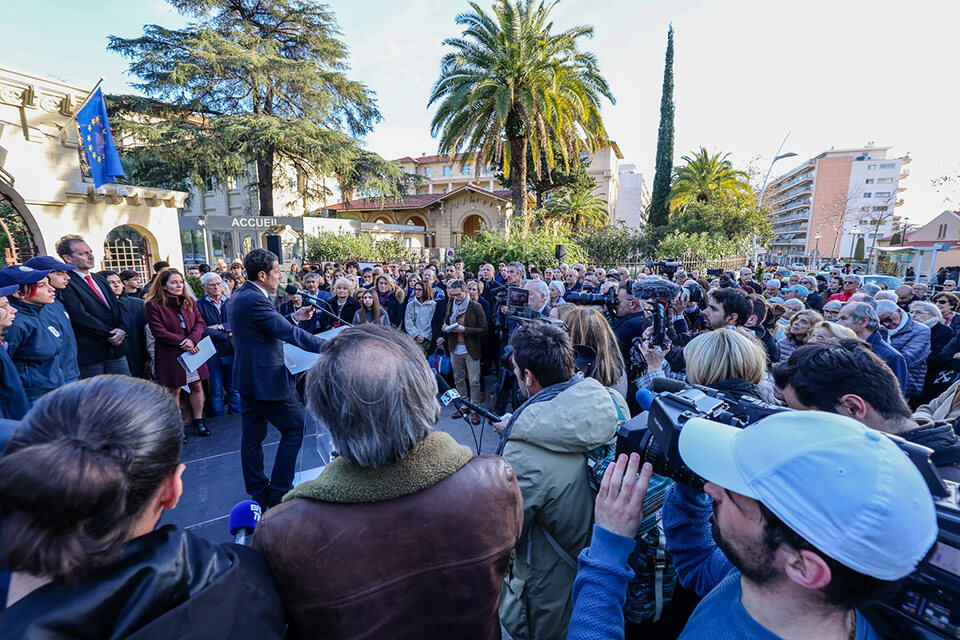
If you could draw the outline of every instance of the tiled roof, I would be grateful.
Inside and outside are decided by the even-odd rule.
[[[326,208],[339,211],[346,210],[403,210],[423,208],[466,189],[485,195],[509,202],[511,198],[511,190],[490,191],[473,185],[464,185],[446,193],[408,195],[400,199],[391,199],[367,198],[351,200],[348,207],[345,203],[338,203]]]
[[[412,162],[416,164],[429,164],[442,161],[455,162],[460,161],[469,154],[465,153],[459,153],[453,156],[447,155],[425,155],[417,158],[413,158],[408,156],[394,160],[397,162]]]

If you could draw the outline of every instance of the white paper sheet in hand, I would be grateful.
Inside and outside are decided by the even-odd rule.
[[[285,365],[289,372],[294,375],[307,370],[316,362],[319,354],[306,351],[289,343],[284,342],[283,345],[284,359]],[[348,327],[344,325],[315,335],[317,337],[326,340],[330,340]]]
[[[193,372],[200,368],[207,360],[216,355],[216,348],[208,335],[202,339],[197,344],[198,352],[195,354],[184,352],[178,357],[178,361],[185,370],[189,373]]]

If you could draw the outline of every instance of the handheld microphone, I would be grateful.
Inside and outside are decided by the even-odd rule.
[[[440,399],[441,403],[445,406],[452,404],[463,413],[463,406],[493,422],[500,422],[503,418],[482,407],[462,398],[456,389],[451,389],[439,374],[434,371],[437,382],[438,389],[441,394]]]
[[[287,295],[295,295],[300,293],[296,285],[294,284],[289,284],[285,287],[285,291]]]
[[[331,317],[341,324],[350,327],[354,326],[350,323],[343,320],[337,315],[332,313],[323,301],[305,290],[297,289],[296,293],[302,296],[302,297],[307,304],[324,314]]]
[[[229,530],[230,534],[235,536],[235,543],[246,546],[248,544],[248,540],[261,518],[262,512],[260,505],[256,501],[250,500],[245,500],[235,505],[231,510],[229,517]]]
[[[635,395],[635,399],[644,412],[649,410],[655,397],[651,391],[647,389],[639,389]]]

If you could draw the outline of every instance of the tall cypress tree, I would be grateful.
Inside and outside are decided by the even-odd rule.
[[[673,27],[669,25],[663,82],[654,181],[647,219],[647,234],[652,240],[662,237],[669,222],[669,207],[673,166],[674,140],[674,125],[675,105],[673,99],[674,80],[673,75]]]

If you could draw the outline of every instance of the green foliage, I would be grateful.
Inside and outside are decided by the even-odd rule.
[[[577,192],[568,192],[561,196],[550,200],[548,204],[549,214],[561,221],[572,229],[577,229],[585,227],[598,227],[606,224],[609,216],[607,208],[607,202],[602,198],[595,196],[591,191],[581,191]]]
[[[711,155],[702,145],[695,155],[682,157],[686,164],[676,169],[672,186],[670,204],[673,209],[682,209],[693,203],[706,203],[729,202],[743,204],[752,203],[755,199],[753,191],[749,184],[749,176],[746,172],[734,169],[732,163],[728,158],[729,154],[716,153]]]
[[[654,182],[648,212],[647,229],[653,243],[664,233],[669,220],[669,204],[673,169],[675,104],[673,98],[674,79],[673,74],[674,41],[672,24],[669,28],[663,79]]]
[[[566,261],[570,264],[584,260],[585,255],[582,249],[574,241],[569,231],[555,226],[528,226],[520,219],[512,219],[511,224],[511,233],[508,235],[502,231],[481,231],[473,238],[464,238],[458,250],[458,257],[463,259],[468,269],[475,272],[482,260],[495,264],[500,261],[509,261],[533,262],[540,266],[556,264],[555,246],[559,244],[565,245],[567,250]]]
[[[640,249],[643,245],[643,235],[635,229],[626,226],[621,220],[612,225],[607,225],[580,232],[575,235],[575,241],[582,248],[591,264],[612,265],[638,261],[642,255]]]
[[[2,218],[14,240],[18,251],[29,248],[31,244],[31,240],[29,231],[20,215],[6,202],[0,201],[0,218]],[[10,247],[9,237],[0,230],[0,258],[4,257],[6,249]]]
[[[678,257],[698,262],[717,260],[730,257],[747,255],[751,246],[750,240],[746,238],[741,238],[731,241],[721,234],[695,233],[689,233],[673,230],[656,245],[652,255],[658,258]]]
[[[855,247],[853,258],[854,262],[863,262],[865,254],[865,241],[863,237],[859,237],[857,241]]]
[[[755,207],[750,204],[741,204],[725,201],[718,202],[693,202],[681,211],[674,211],[671,216],[669,228],[679,232],[717,234],[733,242],[741,238],[745,238],[752,241],[753,236],[757,236],[760,244],[770,241],[773,237],[772,225],[767,211]]]
[[[458,14],[455,22],[465,28],[461,37],[444,39],[444,44],[454,49],[442,57],[440,75],[432,90],[428,104],[440,104],[431,124],[431,134],[439,137],[439,153],[450,154],[465,150],[477,152],[477,165],[503,165],[506,175],[517,177],[512,186],[515,217],[526,215],[527,149],[531,152],[534,172],[538,173],[543,159],[552,168],[561,158],[565,167],[583,148],[600,148],[608,139],[600,113],[600,100],[604,97],[614,102],[609,86],[599,71],[596,55],[578,49],[578,40],[593,35],[593,27],[577,26],[557,34],[548,15],[557,2],[535,3],[530,0],[498,0],[489,14],[471,1],[471,12]],[[556,155],[552,141],[558,143],[560,159]]]
[[[306,259],[311,262],[356,260],[360,261],[379,262],[398,260],[407,257],[407,253],[400,239],[377,240],[372,235],[363,233],[358,235],[347,232],[336,233],[327,231],[311,236],[307,236],[307,244]]]
[[[192,20],[187,27],[175,31],[158,25],[145,25],[142,37],[127,39],[111,35],[108,48],[132,60],[128,71],[142,80],[134,85],[148,96],[111,96],[110,117],[117,136],[127,142],[123,154],[132,180],[151,186],[186,188],[189,184],[202,185],[211,176],[224,185],[256,161],[261,215],[273,215],[274,170],[282,166],[291,167],[306,178],[300,185],[305,197],[328,196],[320,176],[341,175],[346,183],[362,190],[369,178],[371,190],[401,193],[403,176],[399,166],[390,167],[382,160],[372,167],[357,138],[369,132],[380,116],[372,93],[361,83],[347,79],[348,53],[331,10],[310,0],[262,0],[255,2],[216,0],[168,0],[179,12]]]
[[[588,174],[586,163],[578,156],[570,159],[568,164],[557,162],[551,168],[544,154],[539,164],[539,171],[528,171],[527,188],[535,195],[538,210],[543,207],[545,198],[548,194],[591,192],[596,188],[596,181]],[[507,189],[512,189],[513,182],[510,176],[501,171],[493,173],[498,181]],[[554,158],[562,157],[561,147],[554,141],[550,141],[554,151]],[[527,167],[535,166],[532,153],[532,147],[528,146],[527,151]]]
[[[190,287],[195,297],[199,299],[206,295],[206,293],[202,285],[200,277],[189,275],[185,275],[185,281]]]

